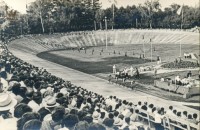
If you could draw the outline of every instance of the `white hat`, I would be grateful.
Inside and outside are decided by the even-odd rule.
[[[115,118],[114,121],[114,125],[119,126],[120,126],[124,123],[123,122],[121,119],[117,118]]]
[[[48,100],[43,103],[44,107],[50,108],[55,107],[60,105],[56,102],[56,98],[54,97],[49,97]]]
[[[94,111],[94,112],[92,116],[94,120],[98,120],[98,119],[100,115],[97,111]]]
[[[15,108],[13,107],[17,104],[17,100],[12,97],[7,93],[0,93],[0,111],[6,111],[12,109],[10,108]]]

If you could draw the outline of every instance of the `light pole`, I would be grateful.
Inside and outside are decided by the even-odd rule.
[[[105,28],[106,40],[106,51],[107,49],[107,17],[105,15]]]
[[[145,43],[144,38],[144,34],[143,37],[143,54],[145,59],[145,50],[144,41]]]
[[[151,63],[152,61],[152,39],[150,39],[151,49]]]

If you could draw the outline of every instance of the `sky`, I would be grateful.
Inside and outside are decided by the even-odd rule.
[[[199,2],[200,0],[159,0],[160,3],[163,9],[174,3],[176,3],[180,5],[186,5],[196,7],[194,6],[199,6]],[[36,0],[4,0],[10,7],[16,10],[17,10],[22,13],[26,13],[26,3],[30,3]],[[122,6],[125,7],[128,5],[135,5],[142,4],[147,0],[114,0],[117,1],[117,5],[115,6],[120,7]],[[100,1],[102,4],[102,8],[107,8],[111,6],[111,2],[110,4],[109,1],[114,1],[112,0],[100,0]],[[3,0],[0,0],[1,1]]]

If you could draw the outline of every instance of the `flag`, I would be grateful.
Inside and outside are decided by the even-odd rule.
[[[181,15],[182,9],[183,9],[183,5],[180,7],[179,8],[177,11],[177,14],[180,15]]]
[[[114,0],[114,3],[117,4],[117,0]]]
[[[117,0],[107,0],[110,2],[108,3],[117,4]]]

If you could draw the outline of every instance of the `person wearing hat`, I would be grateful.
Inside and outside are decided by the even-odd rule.
[[[14,108],[17,104],[17,100],[15,99],[7,93],[0,93],[0,128],[4,128],[6,130],[6,129],[8,130],[17,129],[17,118],[14,118],[13,115],[14,115],[13,112]],[[11,124],[13,125],[10,125]]]
[[[6,72],[10,73],[11,69],[11,65],[9,61],[6,61],[5,70]]]
[[[45,108],[47,108],[51,111],[53,111],[53,109],[58,106],[59,106],[59,103],[56,102],[56,98],[51,96],[49,96],[45,98],[42,104]]]
[[[7,90],[8,88],[8,82],[4,79],[0,77],[0,93]]]
[[[10,110],[14,110],[15,105],[17,104],[17,100],[10,95],[11,94],[5,93],[0,93],[0,116],[6,115],[10,113],[9,112]]]
[[[92,116],[93,118],[93,122],[98,123],[98,120],[100,116],[99,112],[95,111],[94,111]]]

